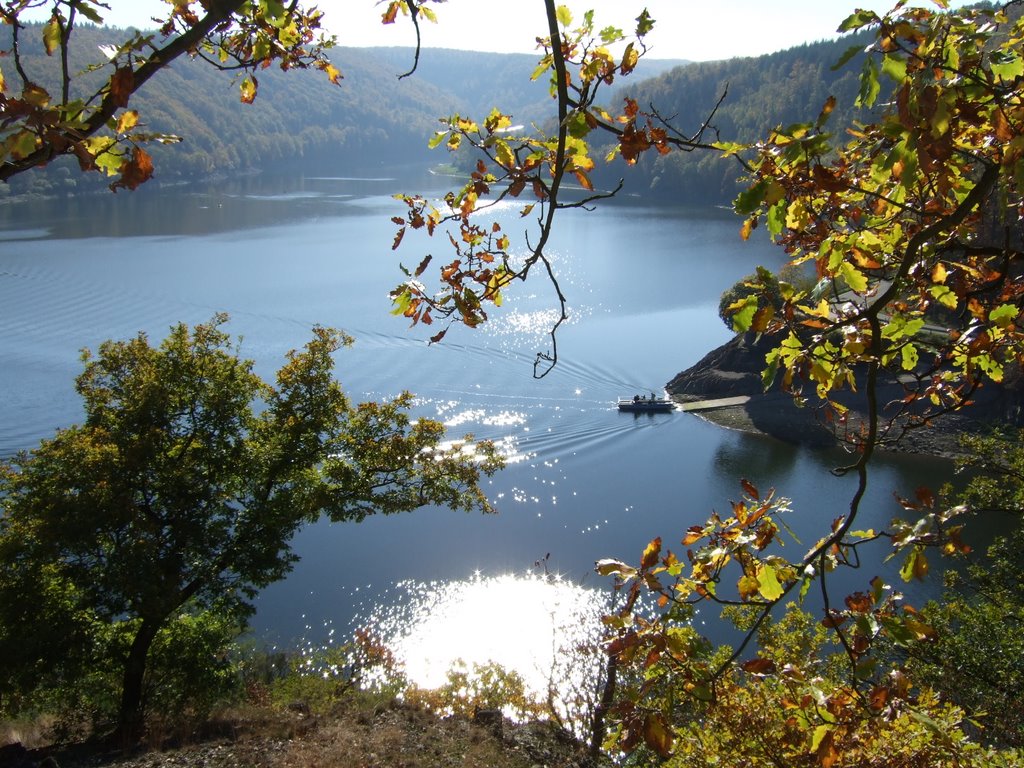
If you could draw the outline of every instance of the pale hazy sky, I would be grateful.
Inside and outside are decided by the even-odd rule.
[[[651,57],[708,60],[766,53],[834,36],[837,27],[857,6],[885,12],[895,3],[868,0],[662,0],[562,0],[578,16],[588,9],[594,9],[597,28],[612,25],[628,30],[645,5],[658,23],[647,39]],[[422,25],[424,46],[527,53],[535,51],[535,38],[546,29],[541,0],[450,0],[434,7],[440,23]],[[384,6],[374,0],[307,0],[307,5],[316,4],[325,14],[325,24],[343,46],[412,45],[415,38],[410,24],[383,26],[379,19]],[[163,0],[105,0],[112,8],[104,14],[108,23],[119,26],[152,27],[151,17],[160,16],[167,7]],[[933,5],[926,0],[918,0],[909,4]]]

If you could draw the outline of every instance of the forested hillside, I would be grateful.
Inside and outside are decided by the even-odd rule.
[[[835,72],[832,68],[850,46],[867,46],[867,38],[846,37],[841,40],[808,44],[770,55],[686,65],[664,73],[658,77],[622,87],[619,95],[633,97],[643,111],[653,106],[685,134],[696,132],[726,89],[728,94],[711,121],[723,141],[753,142],[764,136],[772,127],[814,119],[830,94],[838,100],[831,121],[836,126],[848,125],[857,112],[854,106],[858,91],[859,62],[855,60]],[[727,160],[713,154],[675,152],[662,157],[650,152],[627,174],[620,161],[613,169],[616,178],[625,175],[629,192],[658,195],[662,198],[681,201],[730,201],[738,189],[736,181],[742,170],[735,160]],[[603,182],[614,183],[609,176]]]
[[[400,163],[439,161],[428,153],[426,143],[438,116],[464,107],[450,90],[444,90],[421,78],[398,79],[397,75],[412,65],[412,51],[407,49],[382,60],[367,49],[334,49],[331,56],[344,75],[339,89],[314,72],[268,69],[260,72],[258,96],[252,105],[242,104],[232,76],[200,61],[181,61],[142,89],[132,104],[143,116],[148,130],[182,136],[182,144],[148,147],[156,166],[155,185],[187,179],[261,171],[286,171],[346,174],[363,173]],[[13,180],[9,188],[0,186],[0,195],[104,189],[106,181],[97,174],[82,175],[65,161]],[[41,28],[29,29],[22,39],[40,41],[37,48],[24,57],[26,70],[40,83],[55,82],[60,61],[44,56]],[[90,52],[123,36],[102,28],[79,27],[76,32],[81,44],[74,50]],[[87,61],[71,61],[73,71],[82,71]],[[9,39],[0,41],[2,48],[9,48]]]
[[[156,166],[155,185],[220,175],[262,172],[371,173],[406,162],[441,163],[452,159],[441,150],[429,152],[426,145],[440,117],[456,112],[480,118],[497,105],[521,125],[550,120],[551,103],[547,82],[529,80],[538,56],[531,54],[492,54],[447,50],[424,50],[415,76],[398,79],[413,64],[413,51],[407,48],[338,48],[331,55],[344,76],[340,90],[313,72],[266,70],[259,74],[258,99],[251,105],[241,103],[232,76],[199,61],[183,61],[144,87],[134,103],[146,120],[148,130],[182,136],[182,144],[150,147]],[[847,118],[856,94],[856,65],[835,73],[831,69],[851,40],[807,45],[767,56],[697,64],[642,60],[638,73],[661,73],[655,78],[624,83],[609,94],[615,102],[629,94],[645,109],[652,104],[686,130],[696,130],[728,84],[728,96],[712,121],[724,140],[752,140],[772,126],[815,114],[830,93],[838,97],[837,118]],[[628,174],[619,162],[596,178],[609,186],[625,175],[628,191],[676,200],[728,200],[734,195],[738,165],[710,154],[673,153],[665,157],[645,158]],[[63,161],[0,187],[0,198],[20,194],[51,194],[104,188],[106,180],[97,174],[83,175]],[[39,43],[25,58],[26,69],[41,82],[54,82],[60,62],[43,54],[41,26],[22,36]],[[121,36],[105,28],[81,27],[75,33],[83,39],[76,51],[91,51]],[[81,71],[89,62],[71,61],[72,70]]]

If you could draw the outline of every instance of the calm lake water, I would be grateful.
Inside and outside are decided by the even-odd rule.
[[[222,310],[232,315],[228,330],[242,337],[241,350],[268,377],[288,350],[304,344],[314,323],[341,328],[357,338],[355,346],[338,354],[337,374],[354,400],[388,397],[406,388],[418,394],[420,413],[445,421],[454,437],[467,432],[501,441],[512,461],[487,487],[500,513],[485,517],[434,509],[355,524],[311,525],[294,542],[302,559],[290,576],[261,595],[254,624],[260,636],[288,641],[347,634],[353,616],[364,620],[377,605],[453,583],[463,590],[455,602],[466,606],[474,589],[483,595],[477,605],[504,606],[498,617],[473,608],[467,621],[496,626],[502,617],[517,627],[516,598],[500,590],[509,575],[537,574],[537,562],[572,588],[605,588],[608,583],[591,572],[595,559],[614,556],[634,563],[652,536],[678,543],[684,531],[738,496],[741,476],[793,499],[794,556],[803,552],[847,505],[854,481],[829,474],[843,455],[795,448],[773,440],[729,432],[682,413],[636,417],[615,411],[616,397],[655,390],[730,336],[716,314],[719,294],[758,263],[776,267],[781,254],[764,241],[741,242],[738,221],[725,210],[652,207],[627,202],[592,213],[573,210],[562,215],[551,248],[573,316],[559,333],[559,365],[542,381],[531,378],[534,352],[547,348],[545,333],[555,297],[540,273],[513,292],[484,330],[454,329],[440,346],[424,343],[431,329],[412,329],[389,313],[388,291],[400,281],[399,260],[415,265],[427,250],[442,255],[444,242],[418,242],[410,235],[397,254],[390,249],[394,228],[389,218],[402,212],[392,193],[439,190],[439,180],[427,176],[410,180],[326,178],[279,181],[255,179],[198,190],[149,191],[74,201],[0,209],[0,456],[26,448],[82,416],[73,385],[80,349],[144,330],[157,339],[175,322],[201,323]],[[860,528],[884,526],[898,511],[892,492],[909,495],[917,485],[940,486],[950,468],[941,462],[899,456],[878,462]],[[851,583],[864,586],[878,569],[864,568]],[[517,208],[498,212],[516,233]],[[518,602],[536,605],[533,593]]]

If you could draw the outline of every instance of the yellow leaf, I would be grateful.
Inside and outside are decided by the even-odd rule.
[[[557,6],[556,14],[559,24],[563,27],[568,27],[572,22],[572,14],[569,8],[564,5]]]
[[[116,130],[117,133],[122,134],[128,132],[138,124],[139,118],[139,113],[135,110],[130,110],[122,113],[118,119]]]
[[[50,20],[44,27],[43,32],[43,39],[45,50],[48,56],[52,55],[59,46],[62,38],[62,34],[60,18],[55,11]]]
[[[788,228],[799,231],[805,228],[810,222],[811,218],[809,213],[804,205],[802,200],[798,199],[789,204],[787,211],[785,223]]]
[[[242,82],[240,86],[240,98],[243,103],[252,104],[256,97],[257,85],[255,78],[246,77]]]
[[[503,141],[499,141],[496,146],[495,154],[497,162],[504,168],[511,169],[515,167],[516,163],[516,159],[514,154],[508,144]]]

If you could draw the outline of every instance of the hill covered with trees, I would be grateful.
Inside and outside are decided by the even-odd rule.
[[[865,47],[869,41],[862,35],[808,44],[764,56],[697,63],[676,67],[654,78],[624,84],[618,95],[635,99],[643,110],[651,107],[685,133],[696,133],[724,93],[725,97],[710,121],[722,141],[753,142],[776,126],[800,122],[817,113],[830,95],[837,99],[832,124],[846,125],[858,115],[854,105],[860,85],[856,60],[838,70],[832,69],[847,49],[854,46]],[[610,170],[626,177],[630,192],[681,201],[731,201],[739,189],[736,180],[743,170],[733,159],[726,159],[716,154],[675,152],[667,155],[645,156],[625,175],[621,163]],[[606,177],[603,181],[608,185],[617,181]]]
[[[314,72],[283,72],[274,67],[258,73],[258,97],[251,105],[240,102],[233,78],[198,61],[182,60],[139,92],[134,103],[146,119],[146,130],[181,136],[181,144],[151,146],[158,185],[215,176],[261,172],[371,173],[406,163],[441,163],[453,159],[426,146],[440,118],[456,112],[479,119],[497,106],[522,125],[552,120],[552,104],[546,79],[530,80],[539,56],[531,54],[494,54],[441,49],[424,51],[414,76],[399,79],[415,61],[412,48],[389,48],[336,48],[330,56],[343,75],[339,89]],[[728,85],[728,95],[713,120],[724,140],[751,140],[773,124],[789,122],[815,108],[832,92],[847,109],[856,95],[856,74],[850,66],[837,73],[830,71],[849,41],[810,44],[768,56],[707,63],[644,59],[637,71],[649,79],[623,83],[613,98],[633,97],[642,105],[654,104],[665,116],[693,117],[695,129]],[[734,194],[738,166],[707,153],[696,159],[679,152],[664,158],[642,160],[629,176],[629,190],[642,194],[653,193],[674,198],[707,200],[710,189],[725,202]],[[64,160],[0,186],[0,198],[23,194],[60,194],[105,189],[106,178],[80,173]],[[43,52],[41,24],[23,36],[38,43],[25,54],[25,68],[42,82],[54,82],[59,75],[59,61]],[[123,30],[87,26],[77,29],[81,44],[75,51],[91,51],[123,36]],[[605,170],[601,182],[613,186],[624,170],[617,164]],[[87,66],[86,60],[70,62],[77,72]],[[79,87],[93,82],[86,76]]]

